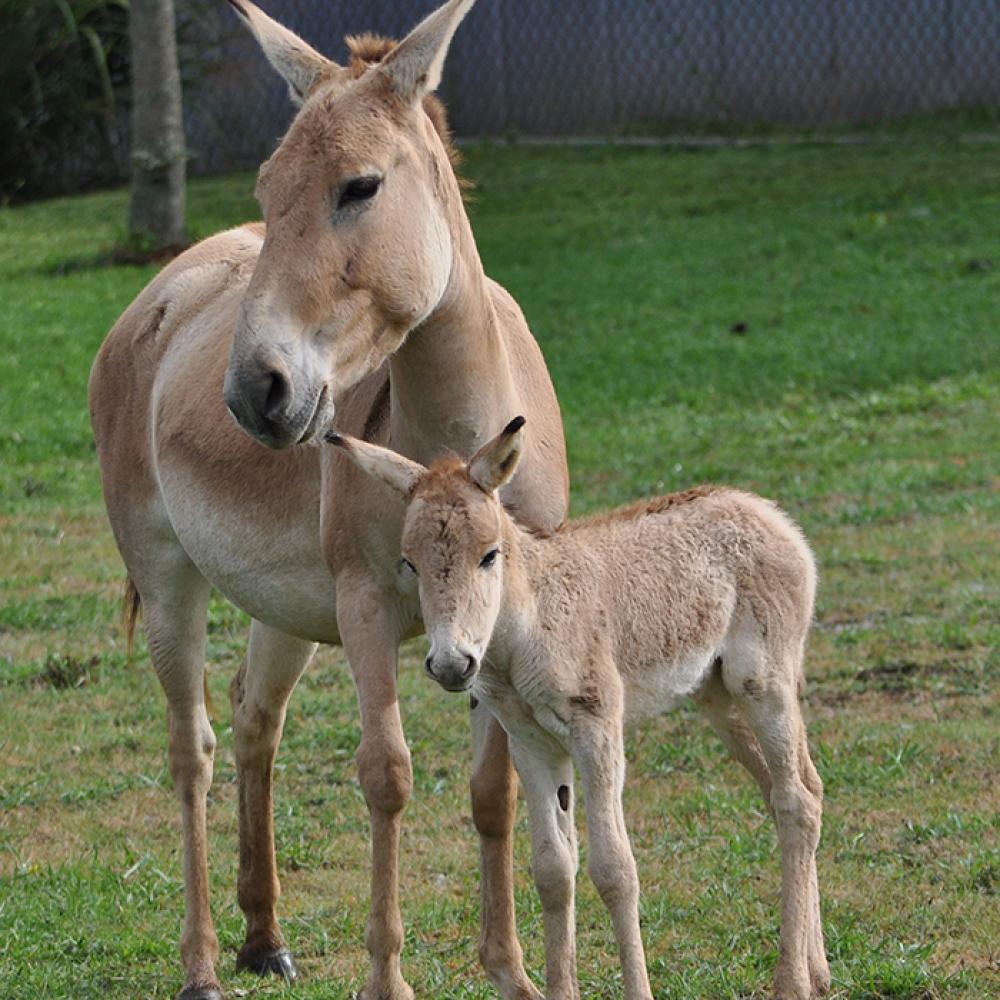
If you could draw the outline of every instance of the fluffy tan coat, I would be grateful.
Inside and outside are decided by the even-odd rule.
[[[409,500],[402,538],[402,555],[418,589],[431,646],[426,669],[446,690],[469,690],[496,715],[506,730],[531,813],[534,875],[545,915],[547,1000],[577,998],[572,888],[577,864],[572,792],[574,763],[582,779],[590,843],[589,872],[611,914],[622,962],[626,1000],[652,1000],[639,928],[638,881],[622,808],[624,774],[623,725],[693,698],[730,751],[756,778],[779,831],[782,875],[780,954],[773,992],[782,1000],[808,1000],[831,985],[821,928],[815,854],[820,834],[822,786],[809,755],[799,703],[804,647],[812,616],[816,577],[812,554],[798,527],[773,504],[754,495],[723,487],[705,487],[637,503],[608,514],[571,523],[547,538],[523,529],[506,511],[496,493],[514,474],[523,450],[523,419],[517,419],[467,463],[448,458],[428,469],[376,446],[337,436],[332,439],[366,471],[393,487]]]

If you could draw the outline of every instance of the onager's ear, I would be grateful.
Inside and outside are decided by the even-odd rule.
[[[341,68],[313,49],[293,32],[276,22],[248,0],[227,0],[256,38],[268,60],[288,83],[292,100],[298,105],[302,104],[316,80],[323,72]]]
[[[342,449],[347,456],[366,473],[383,482],[406,498],[410,496],[420,478],[428,471],[425,467],[389,449],[348,436],[332,432],[326,435],[326,441]]]
[[[492,492],[503,486],[514,476],[523,448],[523,427],[526,421],[522,415],[510,422],[499,435],[484,445],[469,462],[469,472],[471,479],[485,491]]]
[[[378,71],[388,78],[395,92],[404,102],[417,103],[428,93],[436,89],[440,82],[444,62],[453,34],[476,0],[451,0],[430,15],[399,43],[379,65]]]

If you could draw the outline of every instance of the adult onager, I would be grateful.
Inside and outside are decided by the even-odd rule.
[[[804,647],[813,612],[816,573],[809,547],[797,526],[774,505],[754,495],[723,487],[705,487],[644,501],[601,516],[570,523],[547,538],[524,529],[507,512],[496,494],[513,476],[522,454],[524,419],[519,417],[468,462],[444,458],[429,469],[383,448],[338,435],[329,437],[369,473],[408,499],[401,553],[418,582],[423,618],[431,644],[425,668],[449,691],[470,691],[502,721],[526,795],[531,819],[534,875],[544,909],[547,1000],[578,997],[572,904],[577,858],[573,811],[573,763],[581,774],[590,841],[589,872],[612,917],[622,963],[626,1000],[652,1000],[639,928],[638,881],[621,805],[624,776],[623,723],[631,719],[659,714],[688,696],[699,705],[726,746],[757,780],[778,830],[782,873],[782,915],[775,997],[804,1000],[830,987],[821,926],[815,856],[820,833],[822,785],[809,756],[799,702]]]
[[[111,331],[91,371],[90,404],[110,521],[142,611],[152,660],[169,704],[169,765],[181,804],[184,842],[185,915],[181,943],[185,1000],[219,998],[218,943],[209,912],[205,809],[216,743],[203,698],[206,605],[212,584],[253,618],[247,655],[231,687],[239,798],[240,858],[238,896],[248,927],[238,966],[295,975],[276,917],[278,891],[272,815],[272,770],[289,696],[319,642],[343,644],[357,688],[363,734],[357,754],[358,775],[372,819],[372,901],[366,941],[373,960],[363,1000],[404,1000],[414,995],[399,971],[403,933],[398,896],[400,816],[411,792],[411,764],[396,702],[397,645],[420,629],[418,597],[400,574],[399,544],[404,506],[395,494],[362,475],[333,449],[316,446],[336,411],[338,426],[426,463],[446,451],[470,452],[513,410],[531,412],[531,454],[505,496],[539,530],[554,530],[566,516],[568,487],[561,419],[544,361],[513,298],[484,275],[452,165],[443,111],[433,95],[451,37],[475,0],[450,0],[396,46],[368,36],[349,41],[353,62],[336,66],[245,0],[230,0],[302,106],[276,152],[260,169],[257,191],[266,223],[243,226],[204,241],[168,265],[135,300]],[[514,927],[511,846],[516,784],[503,731],[486,710],[474,711],[473,815],[481,838],[483,908],[481,958],[504,998],[539,998],[524,972]]]

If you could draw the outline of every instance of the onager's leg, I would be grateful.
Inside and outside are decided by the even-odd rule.
[[[209,585],[182,553],[174,549],[148,561],[154,572],[135,575],[151,659],[168,701],[169,768],[181,807],[184,848],[184,877],[185,911],[180,950],[186,982],[178,1000],[221,1000],[222,992],[215,971],[219,948],[211,917],[208,891],[206,798],[212,779],[216,740],[206,710],[204,698],[204,651]]]
[[[638,875],[626,828],[622,803],[625,772],[625,760],[621,724],[619,720],[604,720],[604,727],[595,723],[574,739],[574,756],[579,767],[585,802],[588,842],[588,872],[611,915],[622,965],[625,1000],[652,1000],[653,996],[648,977],[640,931]]]
[[[480,960],[489,978],[504,1000],[544,1000],[527,976],[523,966],[523,955],[516,931],[513,888],[513,829],[516,813],[517,780],[509,754],[507,736],[502,727],[482,704],[473,699],[470,717],[473,736],[474,758],[470,785],[473,817],[480,839],[481,903]]]
[[[237,957],[237,966],[262,974],[273,971],[291,981],[298,975],[277,923],[276,905],[280,890],[275,858],[272,789],[273,766],[283,727],[288,698],[316,648],[315,644],[287,635],[254,620],[246,657],[230,687],[236,764],[239,788],[239,862],[238,901],[247,921],[246,939]]]
[[[543,912],[546,966],[545,1000],[577,1000],[580,996],[576,973],[575,910],[575,879],[578,866],[578,854],[574,815],[573,770],[571,758],[559,752],[546,757],[512,740],[511,748],[527,801],[531,831],[533,877],[541,900]]]
[[[815,856],[820,834],[822,803],[821,785],[808,754],[804,726],[794,686],[790,684],[771,688],[759,696],[739,695],[737,700],[758,742],[769,769],[772,782],[770,805],[777,826],[781,855],[782,879],[782,905],[779,960],[776,972],[774,994],[777,1000],[806,1000],[828,987],[829,975],[823,950]]]
[[[400,638],[398,624],[387,600],[366,580],[343,572],[338,580],[337,606],[340,634],[357,689],[363,735],[356,756],[359,781],[370,812],[372,867],[370,914],[365,939],[372,961],[369,979],[358,995],[359,1000],[413,1000],[414,994],[401,975],[400,960],[404,934],[399,902],[399,849],[402,813],[412,791],[412,770],[409,750],[404,738],[397,699],[397,649]]]

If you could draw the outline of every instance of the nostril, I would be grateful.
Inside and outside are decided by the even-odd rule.
[[[464,679],[469,677],[476,669],[476,660],[471,654],[466,657],[467,661],[467,665],[462,677]]]
[[[430,655],[428,655],[424,662],[425,669],[429,676],[435,677],[432,665],[432,659]]]
[[[287,377],[278,371],[271,371],[265,378],[266,392],[263,404],[263,415],[269,419],[283,407],[289,396],[290,385]]]

